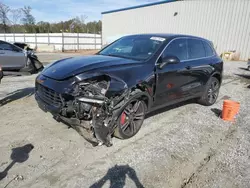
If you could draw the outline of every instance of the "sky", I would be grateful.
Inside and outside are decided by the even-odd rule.
[[[68,20],[77,16],[83,15],[87,16],[86,22],[97,20],[101,20],[102,16],[101,17],[101,12],[134,6],[144,4],[161,1],[163,0],[0,0],[5,4],[9,6],[12,9],[20,8],[26,6],[30,6],[32,9],[32,13],[36,20],[36,22],[43,21],[53,22],[64,21]]]

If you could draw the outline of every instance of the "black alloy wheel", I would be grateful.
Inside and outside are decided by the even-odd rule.
[[[219,93],[220,84],[218,80],[215,78],[216,79],[212,79],[210,86],[210,88],[208,90],[208,101],[210,104],[214,104],[216,101],[218,97]]]
[[[135,99],[127,104],[120,117],[118,121],[118,125],[115,131],[114,135],[119,138],[123,139],[127,139],[132,137],[136,134],[137,134],[141,127],[143,123],[145,117],[146,111],[146,105],[144,101],[137,99]]]
[[[218,79],[214,77],[211,77],[209,81],[208,82],[206,90],[203,96],[199,99],[199,103],[203,104],[204,105],[209,106],[213,105],[216,101],[218,97],[219,93],[220,85],[220,83]]]

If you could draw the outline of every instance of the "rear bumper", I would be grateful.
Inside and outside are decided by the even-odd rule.
[[[41,99],[37,93],[35,93],[35,98],[38,104],[39,108],[40,108],[45,112],[49,112],[55,115],[60,113],[61,111],[61,107],[57,107],[47,103],[43,100]]]

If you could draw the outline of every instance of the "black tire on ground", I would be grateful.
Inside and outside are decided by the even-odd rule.
[[[142,99],[138,98],[134,98],[132,97],[127,103],[124,107],[124,108],[117,122],[117,126],[114,132],[114,136],[121,139],[128,139],[132,137],[137,134],[141,127],[145,118],[145,116],[147,108],[146,104]]]
[[[205,91],[203,95],[198,101],[200,104],[207,106],[210,106],[214,104],[216,101],[218,97],[219,93],[220,85],[220,81],[215,77],[211,77],[207,83]]]

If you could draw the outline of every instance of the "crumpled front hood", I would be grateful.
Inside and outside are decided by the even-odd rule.
[[[79,74],[85,72],[90,71],[96,69],[100,70],[100,69],[109,67],[113,67],[136,64],[140,62],[135,60],[121,58],[108,56],[98,55],[93,55],[91,56],[85,56],[70,58],[64,59],[57,61],[49,66],[43,70],[42,74],[53,79],[60,80],[62,80]]]

